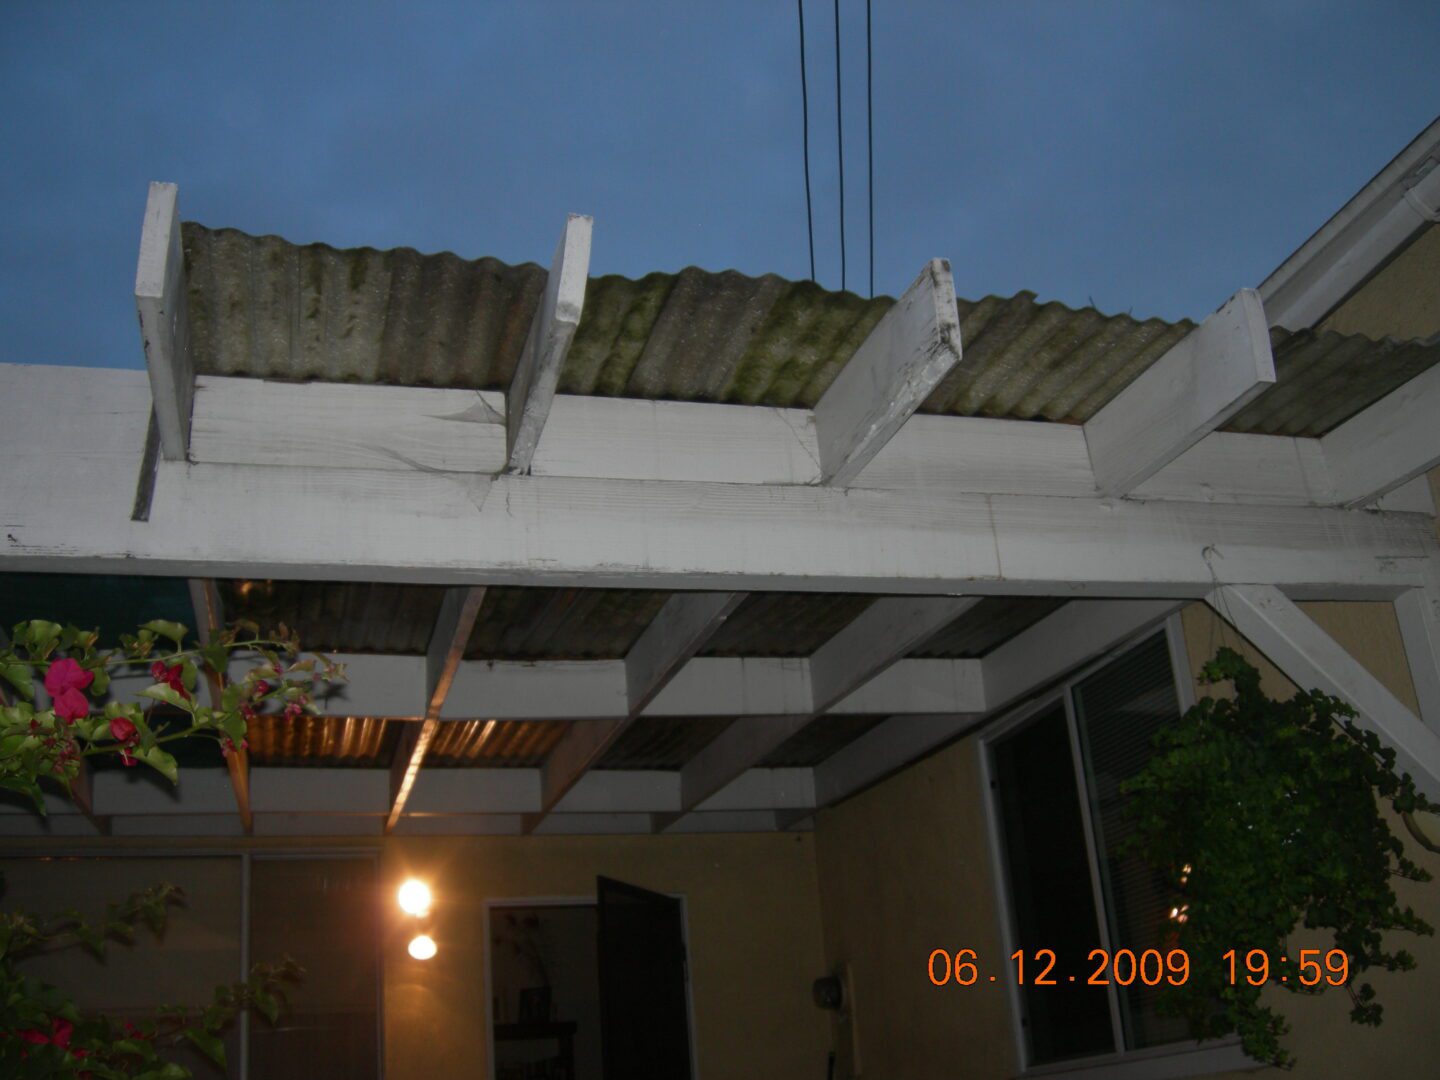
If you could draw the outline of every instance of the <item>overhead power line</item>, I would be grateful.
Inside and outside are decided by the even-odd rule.
[[[815,266],[813,212],[812,208],[809,159],[808,130],[808,95],[805,54],[805,38],[803,8],[803,0],[797,0],[799,20],[800,61],[802,88],[802,114],[804,173],[810,272],[810,280],[815,281]]]
[[[834,0],[836,80],[837,140],[839,163],[839,209],[841,276],[841,284],[842,292],[846,287],[846,262],[843,133],[840,15],[839,10],[839,0]]]
[[[874,193],[873,170],[873,91],[871,20],[871,0],[866,0],[866,35],[867,115],[867,182],[869,235],[868,240],[869,268],[869,296],[874,297]]]

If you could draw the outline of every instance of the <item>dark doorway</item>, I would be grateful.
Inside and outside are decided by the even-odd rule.
[[[679,900],[600,876],[597,880],[599,918],[598,949],[604,1074],[607,1080],[691,1080],[688,1016],[686,952],[681,904]]]

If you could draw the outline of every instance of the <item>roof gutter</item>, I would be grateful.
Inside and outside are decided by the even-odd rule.
[[[1309,329],[1324,319],[1431,223],[1440,222],[1440,119],[1436,120],[1260,285],[1259,290],[1270,324],[1294,330]]]

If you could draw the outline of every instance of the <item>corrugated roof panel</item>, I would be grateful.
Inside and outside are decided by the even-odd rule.
[[[787,657],[808,656],[873,603],[875,597],[850,594],[788,593],[755,593],[747,597],[710,640],[700,654],[704,656]]]
[[[386,767],[390,765],[403,721],[364,717],[326,717],[304,716],[294,720],[272,715],[261,715],[249,724],[247,735],[251,764],[256,765],[371,767]]]
[[[760,762],[760,767],[776,768],[789,767],[812,767],[821,763],[837,751],[864,734],[883,720],[884,716],[838,715],[822,716],[795,733]]]
[[[200,373],[489,389],[507,387],[548,273],[534,264],[512,267],[490,259],[468,261],[446,254],[304,245],[184,224],[194,356]],[[580,326],[559,383],[564,393],[812,407],[893,301],[825,291],[813,283],[691,268],[674,275],[652,274],[636,281],[608,275],[590,280]],[[1077,310],[1024,293],[959,302],[964,358],[921,407],[927,412],[1083,423],[1195,325]],[[1290,435],[1321,433],[1440,359],[1440,345],[1379,343],[1356,337],[1340,343],[1274,330],[1279,382],[1232,422],[1232,429]],[[1338,380],[1325,376],[1337,363],[1344,366]]]
[[[733,721],[729,718],[687,718],[641,717],[632,723],[606,753],[596,767],[602,769],[677,770],[702,750]]]
[[[562,721],[517,721],[471,720],[442,722],[426,754],[425,767],[455,767],[474,766],[520,768],[539,767],[570,725]]]
[[[956,659],[979,658],[1039,621],[1063,605],[1066,600],[1046,597],[985,597],[925,643],[911,652],[909,656],[919,658]]]
[[[423,654],[433,631],[445,591],[443,586],[259,580],[219,582],[222,606],[227,622],[249,617],[267,630],[282,621],[297,631],[303,648],[324,651]]]
[[[466,659],[513,660],[550,659],[622,659],[671,594],[663,591],[643,590],[500,587],[489,589],[466,650]]]

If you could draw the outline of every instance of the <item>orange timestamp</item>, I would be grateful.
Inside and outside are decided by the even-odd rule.
[[[1008,957],[1013,968],[1005,970],[1017,985],[1048,986],[1071,985],[1130,986],[1138,982],[1147,986],[1186,984],[1191,974],[1191,958],[1185,949],[1108,950],[1099,947],[1089,952],[1084,970],[1076,974],[1056,970],[1059,958],[1053,949],[1017,950]],[[1345,985],[1349,976],[1349,958],[1343,949],[1333,949],[1323,953],[1320,949],[1299,949],[1297,964],[1292,967],[1288,956],[1281,956],[1274,968],[1266,950],[1252,949],[1242,955],[1234,948],[1221,955],[1232,986],[1242,979],[1255,987],[1270,981],[1313,987],[1324,981],[1333,986]],[[926,971],[933,986],[993,984],[1001,980],[999,975],[983,973],[977,951],[963,948],[953,953],[938,947],[929,954]]]

